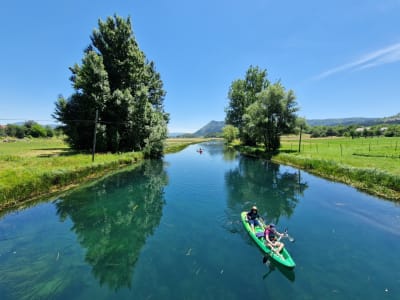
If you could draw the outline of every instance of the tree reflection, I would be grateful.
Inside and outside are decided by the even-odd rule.
[[[268,161],[263,161],[246,157],[239,157],[239,164],[237,168],[229,171],[225,174],[225,179],[228,189],[228,205],[234,215],[239,215],[241,211],[249,210],[252,204],[256,204],[260,213],[266,216],[266,220],[271,222],[278,223],[280,216],[286,216],[290,218],[298,202],[298,198],[307,187],[306,183],[301,181],[301,175],[300,171],[286,172],[280,172],[280,166]]]
[[[223,153],[223,157],[224,161],[228,162],[233,161],[234,161],[238,158],[239,154],[236,150],[229,148],[225,148]]]
[[[105,282],[111,288],[116,290],[122,287],[130,287],[135,264],[148,236],[152,235],[154,230],[159,224],[162,214],[164,187],[167,183],[167,176],[164,170],[162,161],[145,161],[141,166],[130,172],[124,172],[113,176],[105,180],[102,184],[98,184],[76,193],[71,194],[57,203],[57,212],[63,221],[68,217],[72,220],[73,224],[72,230],[77,234],[78,240],[82,247],[86,249],[85,261],[92,266],[92,272],[102,286]]]

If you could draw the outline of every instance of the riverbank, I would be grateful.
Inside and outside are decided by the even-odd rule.
[[[94,164],[91,160],[91,154],[74,153],[61,139],[54,138],[52,139],[24,139],[0,144],[0,210],[58,192],[70,189],[80,184],[97,179],[109,173],[120,169],[124,167],[137,164],[144,159],[142,152],[96,154]],[[172,139],[166,141],[165,154],[177,152],[192,144],[207,141],[206,139]]]
[[[368,193],[392,200],[400,201],[400,138],[370,138],[366,139],[336,138],[314,139],[307,138],[302,142],[301,151],[298,153],[298,140],[294,137],[286,137],[282,139],[282,145],[278,154],[271,156],[265,153],[263,147],[245,147],[238,144],[232,145],[243,154],[266,159],[270,159],[274,162],[293,166],[307,171],[314,174],[331,180],[345,183]]]

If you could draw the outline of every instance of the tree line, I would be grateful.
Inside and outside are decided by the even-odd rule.
[[[238,136],[242,144],[255,147],[258,143],[263,144],[266,152],[273,152],[278,150],[280,146],[280,139],[281,135],[293,132],[296,126],[298,106],[295,100],[295,93],[291,90],[286,90],[280,81],[273,83],[268,80],[267,75],[267,71],[258,67],[250,66],[247,71],[244,78],[235,80],[231,84],[228,94],[229,104],[226,110],[226,116],[225,121],[227,125],[223,130],[224,137],[230,142]]]
[[[97,140],[96,149],[101,152],[143,151],[146,156],[153,157],[159,157],[163,154],[164,141],[167,136],[167,124],[169,120],[169,116],[164,110],[163,104],[165,93],[160,75],[156,70],[154,62],[148,60],[136,41],[133,33],[131,21],[129,17],[125,19],[116,15],[108,18],[104,21],[99,20],[97,29],[93,31],[90,37],[91,43],[84,51],[81,64],[76,64],[70,68],[71,74],[70,80],[75,92],[67,98],[59,95],[53,117],[61,123],[63,131],[66,135],[68,143],[73,149],[87,151],[91,150],[95,131]]]
[[[12,137],[21,139],[27,137],[32,137],[34,138],[60,136],[61,132],[60,130],[55,129],[48,125],[43,126],[34,121],[27,121],[20,125],[18,124],[8,124],[4,126],[0,126],[0,137]]]
[[[390,124],[380,124],[382,125],[377,125],[365,127],[362,127],[358,125],[351,125],[345,126],[341,125],[331,126],[319,126],[307,127],[305,131],[307,133],[309,133],[312,138],[338,136],[350,137],[354,138],[365,137],[381,136],[390,137],[400,137],[400,125]]]

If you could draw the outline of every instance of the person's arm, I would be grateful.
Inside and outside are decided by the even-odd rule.
[[[280,240],[284,235],[284,234],[277,231],[275,231],[275,234],[279,236],[278,237],[277,241],[281,241]]]

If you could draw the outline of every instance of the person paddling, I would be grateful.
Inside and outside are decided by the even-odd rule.
[[[284,247],[284,243],[280,242],[280,240],[284,235],[283,233],[279,233],[275,228],[275,224],[270,224],[265,228],[264,235],[266,241],[266,245],[270,247],[272,251],[276,252],[275,253],[283,258],[281,254],[280,253]]]
[[[253,206],[249,212],[247,214],[247,218],[248,222],[250,225],[253,233],[255,233],[255,226],[260,226],[260,224],[258,220],[260,216],[258,214],[258,210],[256,206]]]

